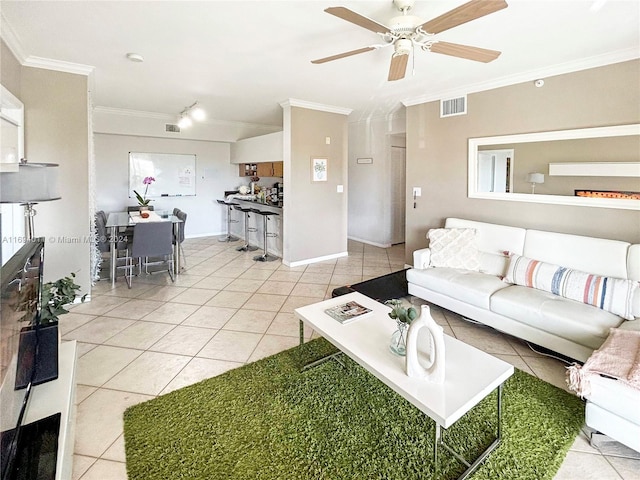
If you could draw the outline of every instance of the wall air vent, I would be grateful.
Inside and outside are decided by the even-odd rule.
[[[467,112],[467,101],[466,95],[460,97],[443,100],[441,100],[440,105],[440,117],[442,118],[452,116],[461,115],[465,115]]]
[[[179,126],[175,124],[165,124],[165,130],[166,132],[179,133],[181,131]]]

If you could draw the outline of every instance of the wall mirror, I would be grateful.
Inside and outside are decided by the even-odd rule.
[[[472,198],[636,210],[640,210],[640,124],[626,125],[477,138],[468,139],[468,197]]]

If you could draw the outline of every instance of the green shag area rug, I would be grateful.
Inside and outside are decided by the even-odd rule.
[[[347,357],[345,368],[333,360],[302,373],[300,366],[335,350],[327,341],[319,339],[130,408],[124,413],[127,468],[130,480],[192,479],[197,480],[230,479],[432,479],[434,422]],[[583,423],[583,402],[575,396],[519,371],[506,382],[503,394],[503,442],[485,461],[471,479],[552,480]],[[473,459],[494,439],[497,416],[495,391],[446,432],[446,442]],[[443,449],[439,479],[456,478],[465,468]]]

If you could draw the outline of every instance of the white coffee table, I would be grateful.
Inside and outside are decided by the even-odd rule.
[[[443,446],[468,468],[459,478],[463,479],[470,475],[501,441],[501,401],[503,384],[514,372],[514,366],[445,334],[445,383],[436,384],[407,376],[404,363],[406,358],[394,355],[389,349],[390,338],[396,327],[396,322],[387,315],[391,308],[356,292],[295,309],[294,313],[300,321],[301,343],[304,325],[308,325],[360,365],[435,421],[434,457],[436,478],[438,473],[439,455],[438,449]],[[444,443],[444,431],[451,426],[495,389],[497,389],[497,433],[495,441],[476,459],[470,463]],[[344,325],[335,320],[324,312],[327,308],[353,300],[373,310],[373,313]]]

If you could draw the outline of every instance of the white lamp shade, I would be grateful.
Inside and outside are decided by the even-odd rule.
[[[542,173],[529,173],[527,176],[527,182],[531,183],[540,184],[544,183],[544,174]]]
[[[58,188],[58,164],[34,163],[27,163],[25,164],[19,164],[19,172],[6,172],[0,173],[0,203],[33,203],[46,201],[57,200],[61,198]]]

